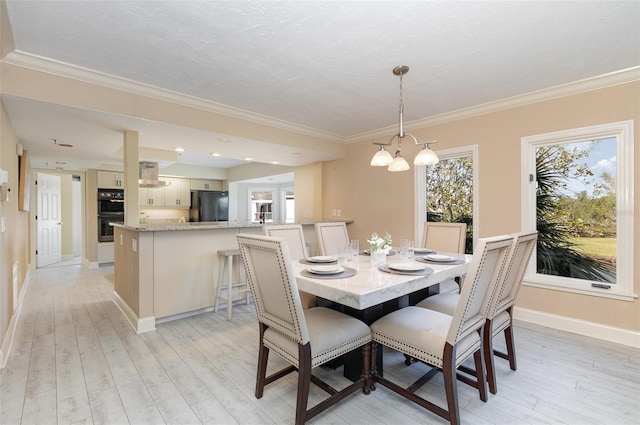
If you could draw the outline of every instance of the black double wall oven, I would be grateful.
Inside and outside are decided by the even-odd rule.
[[[113,233],[113,227],[108,224],[112,222],[123,223],[124,221],[124,191],[121,189],[98,189],[97,195],[98,199],[98,242],[113,242],[114,238]]]

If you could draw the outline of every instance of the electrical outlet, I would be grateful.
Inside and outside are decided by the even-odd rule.
[[[120,239],[120,245],[123,246],[123,236],[122,234],[118,235],[120,236],[119,241]]]
[[[336,211],[335,209],[336,213],[335,215],[338,217],[342,216],[341,215],[341,209],[337,209]]]
[[[132,239],[132,250],[133,252],[137,252],[137,239]]]

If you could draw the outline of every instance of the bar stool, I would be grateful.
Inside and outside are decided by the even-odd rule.
[[[235,256],[241,262],[240,252],[239,249],[228,249],[226,250],[218,250],[217,254],[223,265],[220,269],[214,311],[218,311],[223,288],[226,289],[226,298],[223,299],[227,306],[227,321],[231,320],[232,313],[233,295],[244,295],[245,303],[248,304],[250,295],[247,280],[233,282],[233,261]],[[226,286],[225,283],[225,274],[226,276]],[[240,274],[242,275],[242,270]]]

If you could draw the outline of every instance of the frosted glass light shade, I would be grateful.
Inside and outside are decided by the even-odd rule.
[[[371,160],[370,165],[373,166],[389,166],[394,160],[390,153],[388,152],[381,146],[381,149],[378,151],[376,153]]]
[[[426,145],[425,148],[421,150],[416,156],[414,160],[414,165],[430,165],[437,164],[439,161],[437,154]]]
[[[405,171],[410,169],[410,167],[406,160],[400,156],[396,156],[393,160],[393,161],[388,167],[388,171],[395,172],[401,171]]]

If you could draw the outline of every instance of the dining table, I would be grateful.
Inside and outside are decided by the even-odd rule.
[[[386,314],[401,308],[415,304],[425,298],[438,293],[440,282],[465,275],[471,259],[471,255],[452,253],[417,253],[411,258],[393,252],[382,265],[373,265],[370,256],[363,254],[349,256],[341,265],[337,264],[337,257],[328,256],[312,257],[293,262],[298,289],[317,297],[317,305],[335,309],[357,318],[369,325]],[[362,370],[361,356],[356,352],[343,356],[344,376],[354,381],[360,377]],[[379,350],[377,358],[377,370],[382,372],[382,354]]]

